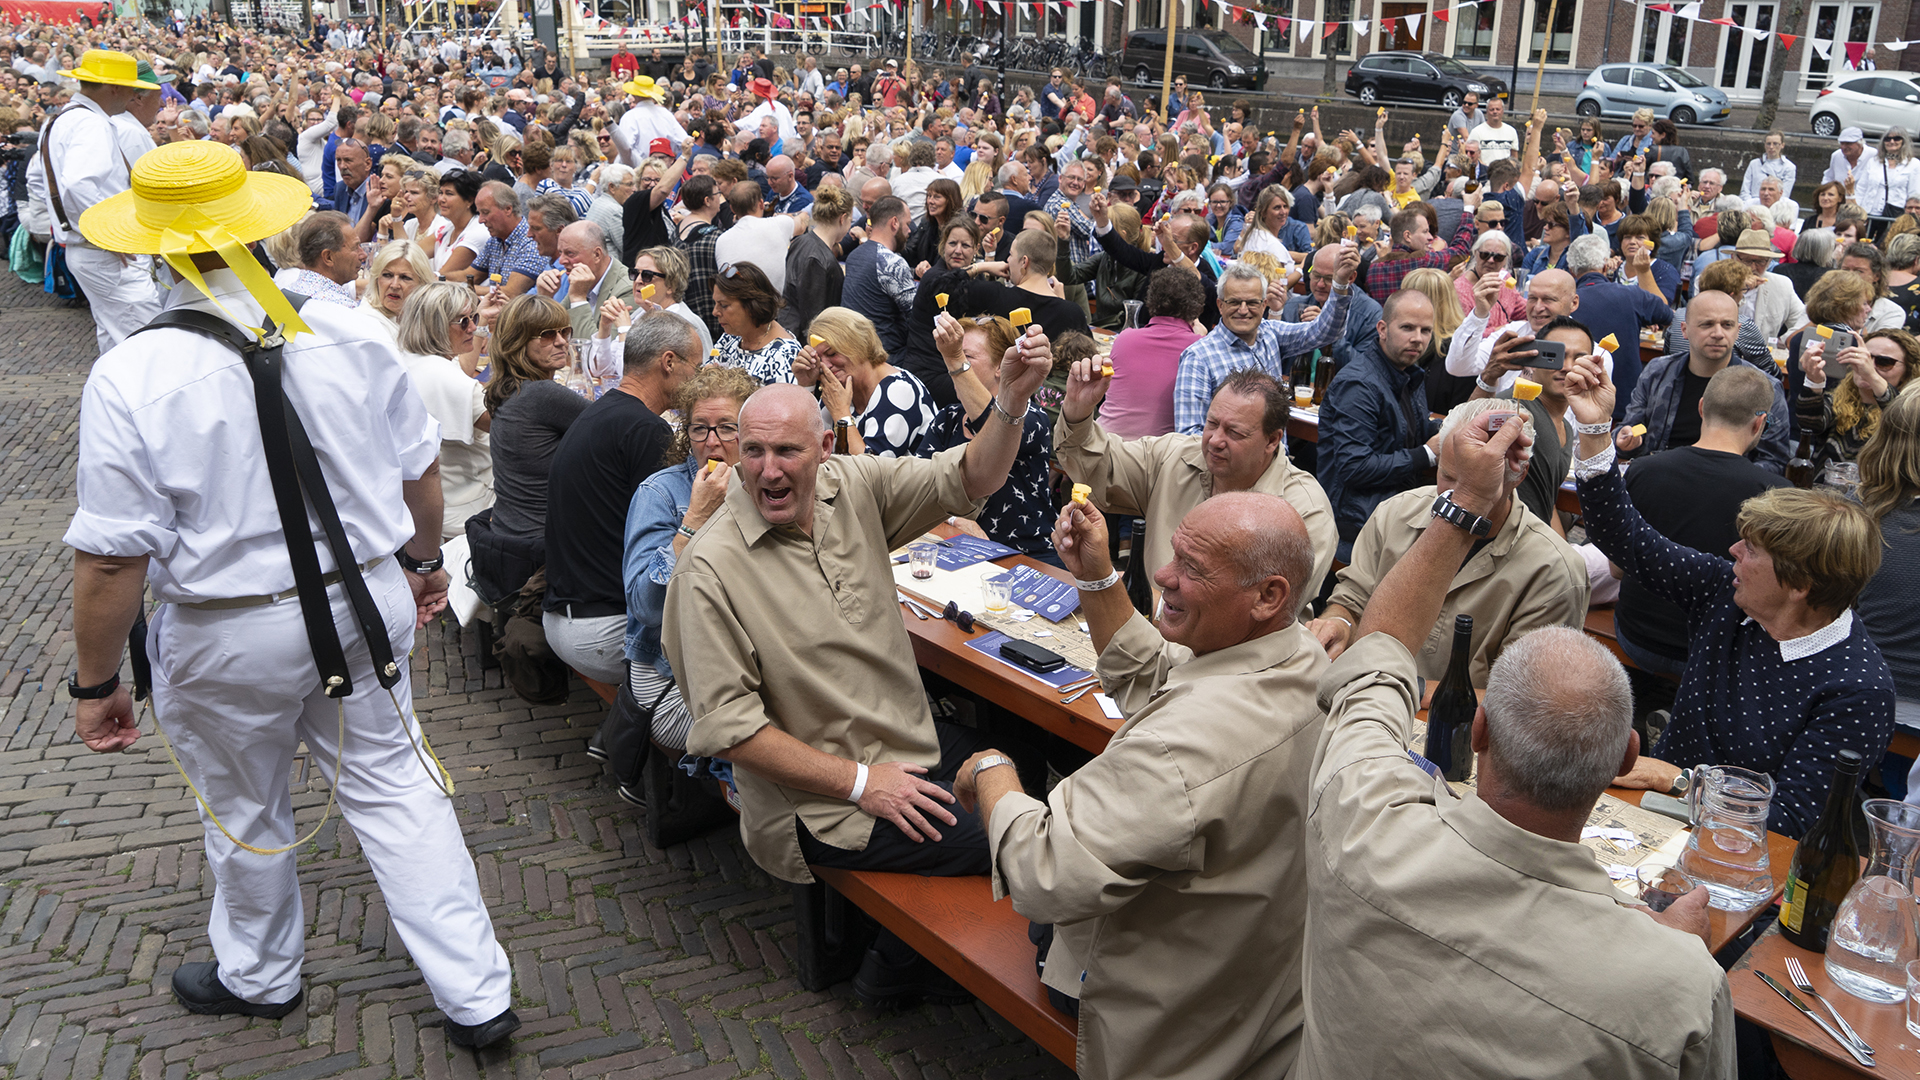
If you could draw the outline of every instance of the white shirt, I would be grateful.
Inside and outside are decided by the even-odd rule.
[[[892,193],[906,203],[916,224],[923,218],[925,211],[925,200],[927,187],[942,175],[930,167],[913,167],[899,172],[891,178]]]
[[[99,105],[83,94],[76,94],[70,106],[50,122],[50,131],[43,131],[67,219],[77,227],[81,215],[87,208],[130,188],[130,161],[124,152],[114,124]],[[36,154],[28,178],[35,200],[47,207],[54,240],[76,246],[89,246],[77,232],[70,238],[53,209],[45,178],[38,165],[41,155]]]
[[[129,111],[109,118],[122,152],[128,162],[137,162],[143,154],[155,148],[155,144],[147,128]]]
[[[811,94],[817,102],[824,94],[824,81],[818,67],[803,71],[800,76],[799,92],[805,94]]]
[[[178,602],[267,594],[291,588],[293,573],[266,469],[264,462],[251,379],[237,352],[203,335],[181,328],[149,331],[108,351],[94,364],[82,395],[77,476],[78,507],[63,541],[78,550],[120,557],[152,556],[148,578],[159,601]],[[314,444],[355,559],[363,561],[395,552],[415,534],[413,519],[402,498],[402,480],[419,478],[439,454],[440,430],[413,389],[392,343],[362,316],[327,304],[309,304],[301,315],[315,333],[295,336],[286,347],[285,388]],[[230,270],[204,274],[216,299],[239,318],[261,322],[261,311]],[[165,304],[221,314],[190,282],[176,285]],[[325,543],[315,545],[323,571],[335,566]]]
[[[732,262],[751,262],[765,272],[775,292],[780,294],[784,291],[787,248],[794,236],[794,217],[786,215],[740,219],[718,239],[715,249],[716,266],[723,268]]]
[[[752,131],[757,132],[761,118],[771,115],[775,118],[779,135],[783,143],[790,139],[798,140],[799,136],[790,111],[782,103],[763,101],[736,123],[736,130],[741,132]]]
[[[1492,127],[1489,123],[1483,122],[1473,128],[1467,138],[1480,142],[1482,148],[1481,159],[1483,163],[1489,164],[1518,154],[1520,147],[1520,133],[1516,126],[1503,122],[1499,128]]]
[[[330,110],[319,122],[301,131],[297,136],[296,154],[304,177],[316,195],[324,195],[324,152],[328,137],[337,130],[337,108]]]
[[[1524,319],[1513,321],[1490,333],[1485,332],[1486,319],[1469,310],[1464,320],[1454,332],[1445,362],[1447,372],[1458,377],[1479,377],[1486,368],[1493,350],[1503,334],[1510,332],[1517,336],[1532,336],[1534,332],[1531,323]],[[1518,378],[1518,372],[1507,371],[1496,384],[1498,394],[1509,392]],[[1595,351],[1602,359],[1604,369],[1611,377],[1614,365],[1612,353],[1596,346]]]
[[[465,248],[473,252],[476,259],[483,250],[489,235],[482,220],[477,216],[471,217],[466,228],[456,236],[452,234],[452,223],[443,216],[437,216],[430,230],[436,242],[436,248],[430,264],[438,274],[457,248]]]
[[[1844,642],[1850,635],[1854,620],[1851,609],[1843,609],[1840,616],[1825,626],[1799,638],[1779,640],[1778,644],[1783,662],[1789,662],[1813,656],[1833,646]],[[1755,623],[1754,619],[1747,617],[1742,623]]]
[[[621,119],[619,127],[629,143],[635,166],[645,161],[651,141],[657,138],[667,138],[677,152],[690,137],[671,112],[650,99],[636,98],[634,104]]]
[[[1844,184],[1849,175],[1855,180],[1855,187],[1851,198],[1871,213],[1877,213],[1885,201],[1885,187],[1878,164],[1878,153],[1874,147],[1864,146],[1856,163],[1849,167],[1843,154],[1839,149],[1832,152],[1827,170],[1822,178],[1822,183],[1838,181]]]
[[[935,171],[938,176],[950,179],[957,183],[964,177],[964,170],[955,162],[950,161],[945,167],[936,167]]]

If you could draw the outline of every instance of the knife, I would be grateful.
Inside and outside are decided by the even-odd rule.
[[[1753,973],[1784,998],[1788,1003],[1815,1023],[1846,1050],[1861,1065],[1868,1068],[1876,1067],[1871,1055],[1862,1053],[1852,1042],[1844,1037],[1823,1019],[1815,1014],[1791,992],[1763,972],[1756,971]]]

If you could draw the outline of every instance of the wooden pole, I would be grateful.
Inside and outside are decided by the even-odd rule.
[[[1171,95],[1171,84],[1174,50],[1179,28],[1180,0],[1166,0],[1168,7],[1168,21],[1166,47],[1163,65],[1162,106],[1163,123],[1170,129],[1175,118],[1170,109]]]
[[[1538,106],[1543,77],[1545,63],[1550,50],[1557,10],[1558,0],[1551,0],[1542,47],[1542,53],[1536,69],[1536,81],[1528,113],[1529,118]]]

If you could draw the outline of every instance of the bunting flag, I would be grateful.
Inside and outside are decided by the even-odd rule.
[[[1263,12],[1254,12],[1254,20],[1258,28],[1264,32],[1267,28],[1267,14]],[[1282,24],[1278,29],[1283,36],[1286,31],[1286,27]]]
[[[1312,34],[1315,24],[1313,20],[1298,20],[1298,39],[1302,42],[1308,41]]]
[[[1435,9],[1432,13],[1434,19],[1440,22],[1451,22],[1451,9]]]
[[[1363,19],[1353,21],[1359,35],[1363,37],[1367,35],[1370,23],[1369,20]]]
[[[1276,15],[1274,18],[1276,22],[1276,31],[1284,37],[1288,32],[1291,21],[1289,17],[1285,15]],[[1263,18],[1265,13],[1261,13]]]
[[[1383,38],[1390,41],[1394,36],[1396,19],[1391,18],[1381,20],[1380,27]]]
[[[1678,15],[1689,20],[1699,20],[1702,6],[1699,0],[1694,0],[1694,2],[1688,4],[1679,10]]]
[[[1857,69],[1864,56],[1866,42],[1848,42],[1844,45],[1847,64],[1851,68]]]
[[[1733,20],[1728,18],[1717,18],[1715,19],[1705,20],[1710,23],[1730,27],[1736,27],[1740,25]]]
[[[1658,11],[1669,14],[1673,14],[1675,10],[1670,4],[1660,3],[1655,3],[1647,5],[1650,10]]]
[[[1786,50],[1791,51],[1799,38],[1799,35],[1795,35],[1783,33],[1777,33],[1776,36]]]
[[[1893,52],[1904,52],[1910,43],[1906,41],[1894,41],[1896,42],[1884,43],[1884,47]]]
[[[1419,26],[1422,16],[1419,14],[1413,14],[1404,17],[1407,27],[1407,32],[1410,38],[1418,38]]]
[[[1342,24],[1337,22],[1327,22],[1324,27],[1323,38],[1330,38]]]
[[[1817,39],[1813,41],[1813,47],[1820,57],[1824,60],[1830,60],[1831,42],[1821,41]]]

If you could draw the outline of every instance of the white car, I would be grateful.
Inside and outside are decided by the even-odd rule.
[[[1920,131],[1920,74],[1889,70],[1858,72],[1836,80],[1819,94],[1810,110],[1810,128],[1815,135],[1831,139],[1847,127],[1858,127],[1870,138],[1877,138],[1893,126],[1903,127],[1910,136]]]

